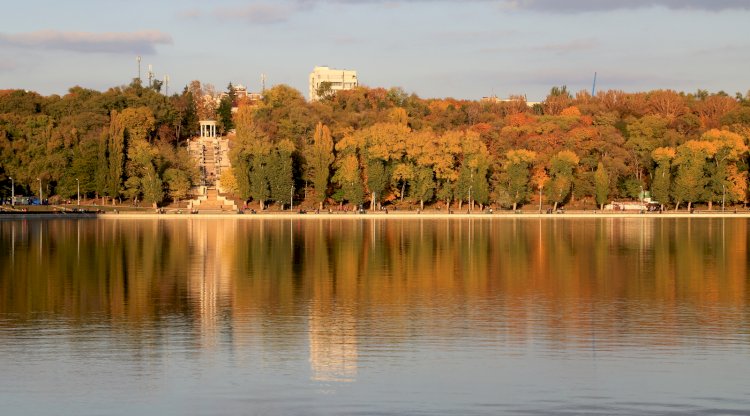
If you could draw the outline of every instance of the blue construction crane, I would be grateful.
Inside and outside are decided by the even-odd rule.
[[[595,97],[596,85],[597,76],[597,72],[595,72],[594,77],[592,89],[592,94],[591,92],[592,97]]]

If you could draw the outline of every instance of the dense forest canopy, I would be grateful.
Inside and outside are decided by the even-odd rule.
[[[530,202],[541,194],[546,205],[557,206],[573,203],[594,207],[615,199],[638,199],[645,190],[664,206],[688,207],[696,203],[746,204],[748,197],[748,141],[750,137],[750,95],[662,90],[634,93],[616,91],[570,94],[565,87],[554,87],[543,102],[529,107],[521,96],[506,101],[488,100],[424,99],[397,88],[361,88],[338,92],[318,102],[307,102],[299,92],[282,84],[265,91],[261,102],[246,102],[235,96],[230,83],[227,94],[218,95],[213,87],[194,81],[180,93],[164,97],[157,85],[146,87],[136,80],[129,85],[102,92],[75,87],[63,96],[45,96],[21,90],[0,90],[0,197],[10,196],[11,176],[18,194],[33,194],[41,183],[46,194],[66,199],[76,195],[78,184],[84,196],[134,200],[160,204],[187,198],[192,187],[200,182],[198,167],[188,154],[185,143],[198,132],[198,119],[215,119],[231,140],[232,170],[225,172],[220,180],[237,196],[261,204],[289,202],[290,192],[300,201],[320,207],[333,203],[376,206],[387,204],[450,206],[466,203],[514,208]]]

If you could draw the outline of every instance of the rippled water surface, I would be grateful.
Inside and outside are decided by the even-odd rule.
[[[459,220],[197,219],[176,220],[66,220],[0,221],[0,415],[430,414],[750,414],[750,308],[748,304],[748,221],[743,219],[475,219]]]

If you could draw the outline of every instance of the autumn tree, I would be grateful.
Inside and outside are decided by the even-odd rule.
[[[257,128],[253,119],[253,110],[249,107],[241,107],[237,113],[235,120],[237,132],[234,139],[235,141],[230,151],[230,158],[237,183],[239,194],[243,199],[251,198],[259,203],[259,209],[263,211],[266,201],[270,198],[269,169],[269,160],[273,147],[269,137]]]
[[[364,188],[362,183],[360,165],[356,155],[349,153],[340,158],[336,165],[336,170],[332,179],[334,183],[338,185],[339,189],[334,195],[334,199],[341,203],[345,200],[356,206],[363,203]]]
[[[307,148],[305,157],[307,164],[307,178],[312,181],[315,193],[315,200],[319,205],[319,209],[323,210],[323,204],[327,196],[328,185],[330,174],[330,169],[334,160],[333,147],[334,147],[330,129],[321,123],[318,123],[316,127],[312,142]]]
[[[530,178],[530,169],[537,156],[535,152],[523,149],[506,151],[505,160],[503,166],[502,185],[505,189],[513,205],[512,208],[514,212],[517,208],[518,204],[522,204],[528,200],[530,192],[529,184]]]
[[[595,189],[595,198],[597,203],[602,210],[604,209],[604,205],[608,200],[610,185],[609,180],[609,176],[602,162],[599,162],[597,169],[594,175]]]
[[[723,201],[728,200],[732,202],[744,201],[747,190],[747,174],[739,169],[737,162],[745,159],[748,149],[744,138],[738,134],[727,131],[712,129],[702,135],[701,139],[709,144],[712,156],[708,169],[708,181],[706,189],[706,197],[709,203],[710,210],[714,201]]]
[[[652,195],[660,204],[660,208],[664,210],[664,205],[670,201],[671,176],[672,162],[675,157],[676,153],[674,148],[666,147],[662,147],[655,149],[652,153],[652,158],[657,166],[655,170],[653,180],[651,186],[651,191]]]
[[[676,174],[673,184],[672,191],[672,195],[676,203],[675,210],[678,210],[681,203],[686,201],[688,210],[692,209],[692,204],[701,200],[705,197],[708,180],[706,173],[706,165],[707,161],[712,155],[714,151],[712,146],[707,142],[701,141],[691,140],[678,147],[676,153],[674,163],[677,167]]]
[[[546,189],[548,198],[554,203],[553,210],[557,210],[558,205],[566,201],[570,194],[574,176],[574,172],[579,162],[579,158],[574,152],[567,150],[563,150],[554,155],[549,163],[550,181]]]

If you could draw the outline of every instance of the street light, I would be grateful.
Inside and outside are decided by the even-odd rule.
[[[76,178],[77,186],[77,205],[80,206],[80,183],[78,178]]]

